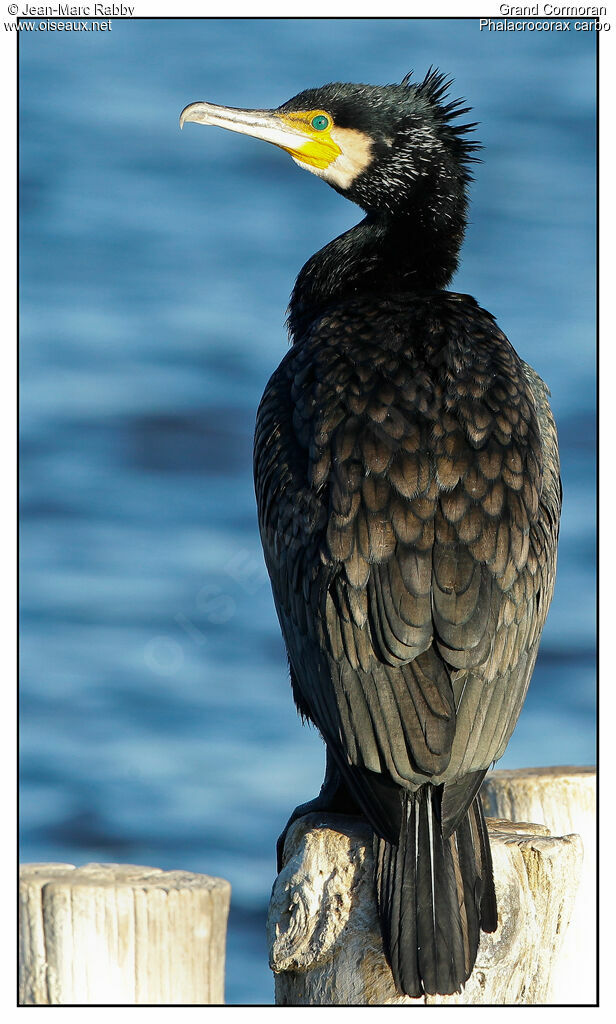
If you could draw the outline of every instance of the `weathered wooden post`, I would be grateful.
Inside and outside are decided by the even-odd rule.
[[[270,964],[276,975],[276,1003],[284,1005],[374,1005],[394,1003],[459,1004],[537,1004],[568,1001],[558,989],[558,965],[582,869],[583,851],[579,835],[551,835],[547,825],[488,820],[499,909],[499,928],[493,935],[482,934],[475,970],[461,993],[450,996],[426,996],[416,1000],[398,995],[383,952],[372,881],[372,840],[370,830],[360,820],[345,816],[311,814],[295,822],[286,838],[284,867],[274,885],[268,919]],[[550,787],[552,777],[546,775],[544,785]]]
[[[597,899],[596,876],[596,772],[594,767],[566,766],[493,771],[487,775],[482,788],[482,798],[485,814],[514,820],[542,821],[554,836],[574,832],[581,836],[584,850],[584,857],[579,887],[571,921],[553,977],[553,991],[561,1003],[592,1004],[596,999],[596,913]]]
[[[132,865],[91,864],[78,868],[68,864],[26,864],[20,868],[20,942],[19,1005],[46,1004],[223,1004],[226,926],[230,899],[230,884],[225,880],[204,875]]]

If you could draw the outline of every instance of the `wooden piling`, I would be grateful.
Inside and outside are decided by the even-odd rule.
[[[26,864],[20,868],[20,934],[19,1005],[223,1004],[226,928],[230,897],[230,884],[225,880],[204,875],[132,865],[91,864],[78,868],[68,864]]]
[[[481,1004],[534,1005],[571,1002],[572,987],[578,1004],[594,1004],[594,989],[582,986],[579,970],[571,977],[564,945],[582,871],[583,845],[577,830],[582,831],[588,847],[595,814],[591,797],[595,773],[589,769],[531,769],[512,778],[511,773],[495,772],[488,779],[487,810],[500,816],[488,820],[499,912],[499,929],[492,935],[482,934],[475,970],[461,992],[450,996],[424,996],[417,1000],[398,995],[384,955],[374,896],[371,830],[359,819],[341,815],[310,814],[294,823],[286,837],[284,866],[274,885],[268,919],[269,962],[275,974],[276,1003],[283,1005]],[[574,940],[592,949],[591,937],[585,931]],[[511,811],[519,823],[502,820]],[[534,800],[522,803],[523,792]]]
[[[578,892],[571,920],[559,959],[553,974],[552,997],[555,1002],[580,1005],[594,1004],[597,997],[597,975],[596,927],[597,917],[596,843],[596,771],[594,767],[561,766],[492,771],[486,777],[481,792],[485,814],[514,820],[542,821],[554,836],[573,832],[579,834],[583,844],[584,856]]]

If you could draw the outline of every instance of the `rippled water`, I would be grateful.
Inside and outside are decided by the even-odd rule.
[[[333,80],[398,81],[411,66],[421,76],[433,62],[452,74],[480,120],[485,162],[477,168],[470,225],[456,288],[476,296],[550,385],[561,439],[565,499],[557,590],[527,703],[501,766],[594,762],[594,470],[595,440],[594,40],[592,35],[480,34],[476,21],[307,21],[117,21],[107,35],[20,35],[21,185],[21,650],[22,860],[120,861],[223,874],[234,885],[227,976],[228,1002],[272,1001],[263,921],[274,872],[274,841],[291,808],[317,793],[324,755],[317,733],[301,727],[293,708],[280,636],[260,552],[252,491],[251,450],[254,415],[264,384],[286,349],[284,311],[296,272],[311,253],[360,217],[358,211],[275,149],[249,139],[191,125],[181,135],[176,121],[183,105],[198,98],[238,106],[274,106],[306,87]]]

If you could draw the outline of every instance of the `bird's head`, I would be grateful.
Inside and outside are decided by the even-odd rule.
[[[450,82],[436,70],[430,70],[421,83],[411,83],[409,74],[400,84],[381,86],[335,83],[304,91],[274,110],[245,110],[198,102],[189,104],[180,115],[180,126],[187,121],[222,127],[268,141],[287,151],[298,165],[321,177],[336,190],[369,212],[382,211],[396,214],[406,210],[425,207],[431,202],[446,207],[448,198],[464,199],[469,178],[468,164],[474,160],[473,153],[480,146],[466,137],[473,125],[454,124],[451,120],[468,111],[459,101],[445,102]]]

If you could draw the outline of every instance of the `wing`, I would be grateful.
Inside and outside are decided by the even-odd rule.
[[[465,297],[449,296],[441,309],[418,309],[415,319],[390,308],[377,317],[358,306],[354,315],[324,317],[304,342],[292,349],[267,387],[258,415],[255,445],[255,474],[262,542],[290,662],[297,706],[316,723],[339,762],[413,788],[428,780],[450,787],[443,814],[453,819],[470,800],[488,765],[502,754],[524,701],[553,587],[560,501],[556,436],[543,383],[517,356],[490,316]]]

